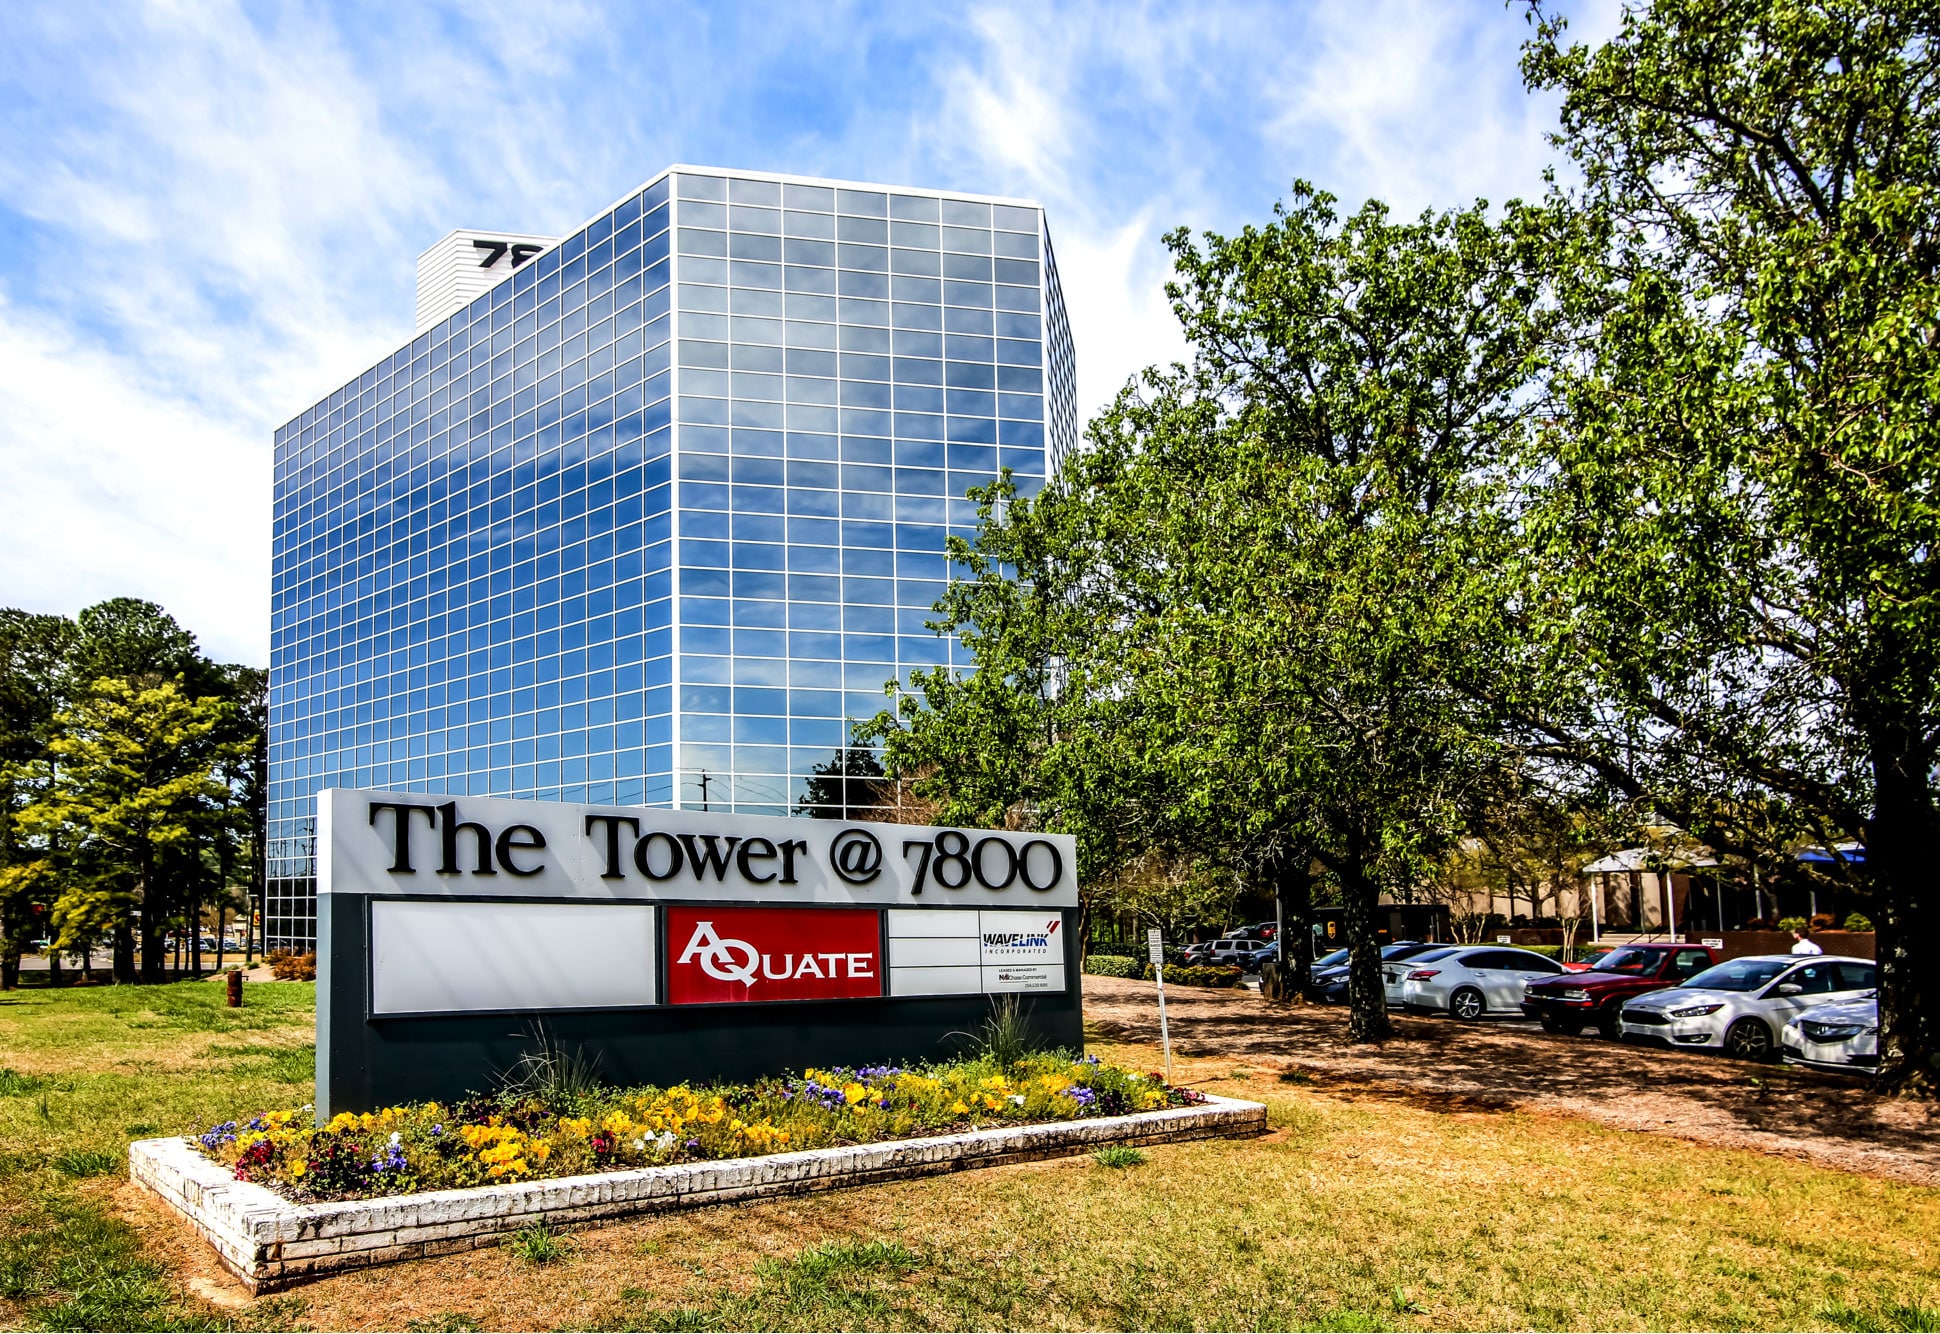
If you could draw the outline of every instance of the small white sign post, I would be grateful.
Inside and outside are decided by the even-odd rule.
[[[1157,927],[1148,929],[1148,948],[1150,961],[1154,967],[1157,986],[1159,1012],[1165,1067],[1165,1082],[1169,1085],[1172,1081],[1172,1071],[1169,1038],[1163,982],[1163,947],[1161,930]]]

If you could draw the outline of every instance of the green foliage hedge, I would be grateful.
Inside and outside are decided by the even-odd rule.
[[[1220,965],[1202,966],[1175,965],[1166,967],[1165,976],[1167,983],[1180,986],[1219,987],[1238,987],[1242,977],[1242,970],[1237,967]],[[1154,967],[1147,963],[1142,976],[1147,980],[1153,980],[1155,975]]]
[[[1084,972],[1100,976],[1129,978],[1137,974],[1137,961],[1131,958],[1121,956],[1093,954],[1087,957],[1084,964]]]

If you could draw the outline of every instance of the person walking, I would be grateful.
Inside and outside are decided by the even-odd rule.
[[[1821,955],[1825,952],[1817,943],[1810,938],[1808,930],[1803,927],[1792,931],[1795,942],[1791,949],[1790,953],[1794,955]]]

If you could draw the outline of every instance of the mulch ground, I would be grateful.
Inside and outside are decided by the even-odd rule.
[[[1652,1133],[1696,1143],[1785,1155],[1833,1168],[1940,1187],[1940,1114],[1931,1102],[1880,1096],[1861,1081],[1781,1066],[1751,1065],[1719,1057],[1631,1046],[1594,1037],[1567,1038],[1493,1025],[1393,1015],[1396,1037],[1379,1045],[1348,1042],[1345,1007],[1268,1003],[1251,991],[1171,987],[1166,995],[1174,1053],[1189,1058],[1238,1061],[1256,1070],[1289,1072],[1347,1096],[1392,1099],[1456,1111],[1512,1110],[1589,1119],[1619,1129]],[[1144,981],[1084,976],[1086,1029],[1100,1039],[1158,1046],[1159,1026],[1154,985]]]

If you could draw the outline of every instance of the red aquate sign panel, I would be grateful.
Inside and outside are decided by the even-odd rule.
[[[880,918],[875,910],[816,908],[737,908],[668,906],[664,910],[667,921],[667,1001],[672,1004],[780,1001],[873,997],[883,996]]]

